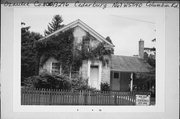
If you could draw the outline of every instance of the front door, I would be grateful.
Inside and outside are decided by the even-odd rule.
[[[112,90],[118,90],[119,92],[120,88],[120,73],[118,72],[112,72]]]
[[[100,87],[99,80],[99,67],[95,65],[91,65],[90,70],[90,84],[92,88],[100,89],[98,88]]]

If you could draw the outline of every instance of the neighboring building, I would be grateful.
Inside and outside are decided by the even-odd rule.
[[[146,73],[150,71],[150,66],[146,63],[145,63],[143,59],[137,57],[125,56],[120,56],[112,55],[111,63],[112,61],[111,68],[111,79],[110,77],[111,84],[110,82],[112,90],[128,91],[133,88],[133,80],[135,73]]]
[[[115,55],[105,56],[108,61],[104,66],[101,60],[93,60],[87,59],[89,60],[84,60],[78,72],[84,79],[88,79],[88,85],[92,87],[100,90],[100,87],[101,83],[109,83],[111,87],[112,90],[128,91],[133,89],[133,77],[134,73],[141,72],[139,73],[146,72],[150,72],[150,68],[152,68],[143,60],[144,48],[144,42],[141,40],[139,43],[139,55],[140,57],[123,56],[119,56]],[[97,47],[98,43],[105,42],[106,47],[113,48],[114,46],[113,44],[108,41],[102,36],[87,25],[79,19],[67,25],[51,34],[46,36],[39,41],[49,38],[50,40],[52,36],[56,36],[59,33],[74,28],[73,34],[74,40],[74,45],[77,45],[82,42],[83,38],[87,35],[87,33],[91,35],[90,41],[89,43],[91,47]],[[62,67],[61,69],[61,65],[58,62],[54,57],[49,57],[42,66],[39,67],[39,73],[41,73],[44,71],[46,71],[50,73],[61,73]]]
[[[139,42],[139,55],[137,56],[124,56],[112,55],[111,60],[111,69],[110,67],[111,72],[110,85],[112,90],[128,91],[132,91],[134,87],[134,84],[137,84],[137,80],[134,80],[137,73],[149,73],[152,69],[152,68],[144,59],[144,42],[145,41],[141,40]]]

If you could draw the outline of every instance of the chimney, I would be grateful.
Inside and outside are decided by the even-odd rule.
[[[141,39],[140,38],[139,45],[139,57],[143,59],[144,57],[144,41]]]

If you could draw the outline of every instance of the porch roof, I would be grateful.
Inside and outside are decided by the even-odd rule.
[[[112,55],[111,64],[111,71],[129,72],[150,72],[152,68],[147,62],[144,62],[146,61],[142,59],[137,57],[129,56],[124,56]]]

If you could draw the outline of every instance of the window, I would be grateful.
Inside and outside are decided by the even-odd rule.
[[[52,63],[52,74],[60,74],[60,63]]]
[[[75,37],[74,46],[75,49],[80,50],[82,49],[82,38],[80,37]]]
[[[90,39],[86,36],[83,37],[83,40],[82,44],[83,42],[83,47],[88,51],[89,51],[90,45]]]
[[[114,73],[114,78],[117,78],[115,79],[119,78],[119,73],[117,72]]]

